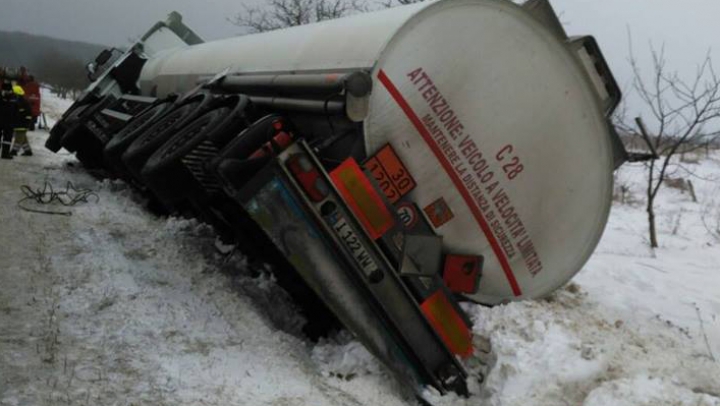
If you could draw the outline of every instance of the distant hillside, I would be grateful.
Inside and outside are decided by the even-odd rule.
[[[76,60],[84,64],[94,59],[100,51],[106,47],[101,45],[72,41],[63,40],[44,36],[33,35],[19,32],[10,32],[0,31],[0,66],[9,66],[13,67],[26,66],[31,72],[44,70],[47,57],[51,55],[59,55],[70,60]]]

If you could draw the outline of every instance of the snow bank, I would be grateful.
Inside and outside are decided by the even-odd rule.
[[[267,275],[253,277],[242,271],[230,276],[227,259],[216,251],[216,237],[210,228],[193,220],[153,217],[142,208],[142,199],[120,182],[99,183],[75,167],[68,167],[68,155],[53,155],[40,148],[42,133],[31,133],[37,155],[27,160],[3,162],[0,190],[7,202],[1,211],[2,243],[11,254],[0,259],[0,405],[152,404],[157,405],[239,404],[258,405],[295,404],[329,405],[374,403],[395,405],[406,404],[407,398],[376,361],[367,355],[363,361],[370,373],[350,375],[346,365],[336,370],[330,361],[313,357],[313,344],[289,332],[298,319],[291,306],[277,306],[277,287]],[[12,203],[21,197],[18,188],[22,182],[39,187],[45,178],[56,186],[70,180],[80,187],[89,187],[97,192],[100,201],[72,208],[72,216],[49,216],[19,211]],[[232,261],[242,265],[243,259],[236,254]],[[362,353],[363,349],[356,348],[343,353]],[[251,289],[256,300],[248,299]]]
[[[720,154],[716,154],[697,165],[687,165],[674,176],[692,180],[699,202],[693,203],[688,192],[669,188],[661,190],[657,203],[660,248],[654,252],[648,248],[646,213],[642,201],[644,168],[640,165],[626,165],[618,175],[637,201],[632,205],[615,204],[604,236],[595,254],[572,283],[544,300],[511,304],[490,309],[477,306],[471,310],[476,332],[490,337],[498,360],[484,388],[468,401],[437,399],[436,404],[543,405],[720,405],[720,274],[720,239],[706,226],[719,218]]]

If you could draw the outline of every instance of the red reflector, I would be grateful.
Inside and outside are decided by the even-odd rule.
[[[443,273],[443,279],[446,285],[452,292],[472,294],[477,293],[479,281],[481,275],[483,258],[479,256],[455,255],[447,255]]]
[[[324,183],[324,181],[318,171],[312,164],[308,158],[302,155],[293,155],[286,164],[298,183],[300,184],[310,200],[314,202],[320,202],[326,197],[329,192],[329,188]]]
[[[250,155],[250,159],[262,158],[262,157],[275,155],[275,154],[280,152],[287,148],[293,141],[293,135],[283,131],[276,134],[272,139],[261,146],[260,148]]]
[[[420,306],[425,316],[451,352],[465,358],[471,356],[473,352],[472,343],[472,334],[465,322],[456,311],[451,304],[442,289],[440,289],[423,302]]]
[[[293,141],[293,139],[292,135],[287,133],[288,132],[279,132],[274,138],[273,136],[273,141],[275,144],[279,149],[281,151],[288,147]]]
[[[347,204],[360,221],[367,232],[372,239],[380,238],[384,234],[395,224],[392,216],[379,194],[374,188],[357,163],[353,158],[349,158],[330,173],[330,177]]]

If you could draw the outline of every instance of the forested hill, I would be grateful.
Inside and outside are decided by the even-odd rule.
[[[61,58],[78,62],[84,64],[94,59],[100,51],[107,47],[100,45],[59,39],[17,32],[10,32],[0,31],[0,66],[16,67],[25,66],[31,71],[39,71],[44,69],[48,62]]]

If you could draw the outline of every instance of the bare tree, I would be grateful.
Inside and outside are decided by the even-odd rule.
[[[249,29],[253,32],[264,32],[292,26],[297,26],[337,18],[357,12],[367,11],[367,5],[360,0],[268,0],[266,5],[262,6],[244,7],[244,12],[229,19],[232,24]]]
[[[88,81],[85,69],[85,64],[79,59],[57,52],[48,52],[40,57],[33,65],[38,67],[35,70],[35,75],[43,82],[52,86],[53,92],[63,98],[69,97],[73,98],[83,89],[88,85]]]
[[[654,248],[658,247],[655,217],[655,199],[661,187],[679,164],[676,155],[704,147],[709,142],[717,137],[719,133],[716,126],[720,123],[720,80],[715,72],[709,54],[697,68],[695,76],[688,81],[684,80],[675,72],[668,71],[664,54],[664,47],[658,51],[650,46],[654,71],[648,75],[643,75],[631,49],[630,63],[633,69],[633,87],[640,99],[650,112],[652,131],[647,131],[641,119],[635,119],[649,150],[658,158],[646,162],[647,172],[646,191],[650,246]],[[635,126],[621,120],[619,124],[627,131]]]

